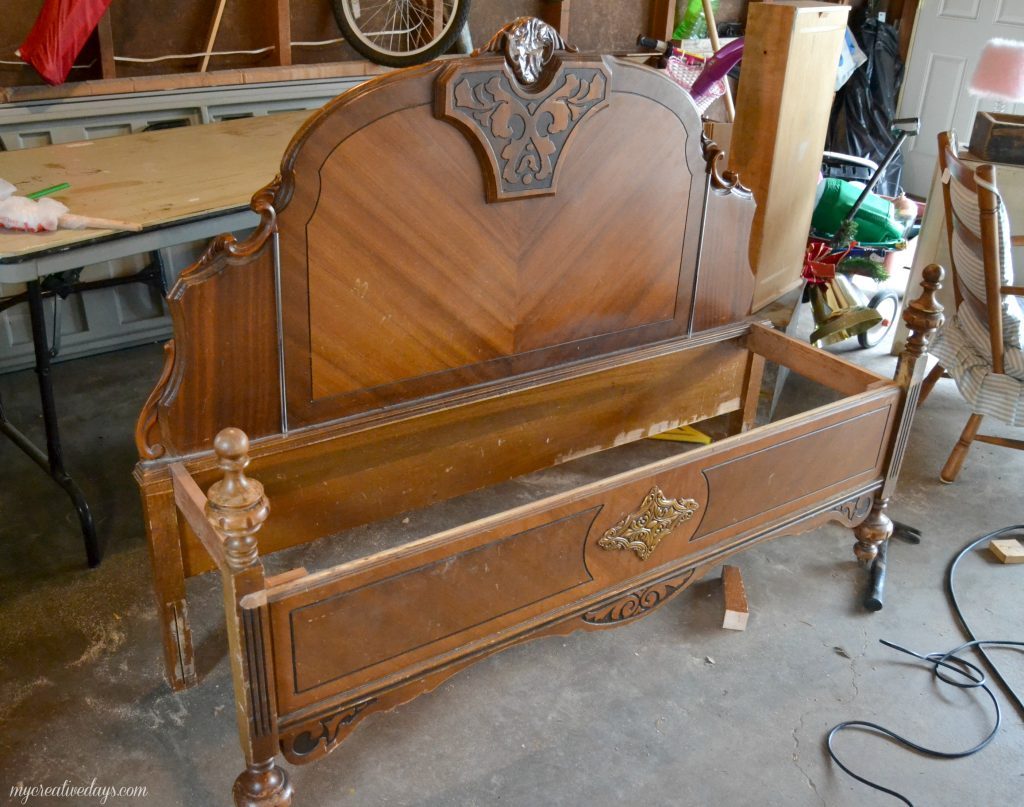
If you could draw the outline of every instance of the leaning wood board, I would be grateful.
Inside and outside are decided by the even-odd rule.
[[[138,420],[138,466],[170,682],[176,689],[196,684],[184,579],[217,568],[222,575],[240,735],[246,766],[235,785],[236,805],[289,805],[292,786],[276,755],[300,764],[327,754],[364,719],[427,691],[468,664],[532,636],[619,625],[649,613],[729,556],[757,542],[834,520],[855,528],[857,557],[869,562],[892,529],[884,510],[905,451],[926,336],[938,323],[935,270],[907,316],[915,332],[893,382],[748,320],[755,282],[746,257],[755,204],[736,176],[718,171],[723,152],[702,136],[699,114],[687,95],[658,72],[610,57],[575,54],[541,21],[522,19],[503,30],[478,56],[435,62],[376,79],[336,99],[303,126],[285,153],[279,178],[253,198],[263,223],[247,241],[219,238],[168,295],[176,331],[164,372]],[[730,437],[637,466],[609,471],[550,496],[320,569],[266,577],[259,553],[331,538],[346,528],[380,521],[684,424],[725,416]],[[753,426],[764,363],[781,363],[835,392],[834,401],[771,425]]]

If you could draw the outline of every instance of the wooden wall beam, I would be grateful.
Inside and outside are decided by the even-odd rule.
[[[101,65],[101,75],[103,79],[111,79],[116,78],[116,67],[111,18],[109,7],[98,23],[96,31]]]
[[[542,7],[541,15],[545,22],[554,27],[563,38],[567,40],[569,29],[571,0],[545,0]]]
[[[265,0],[267,4],[266,18],[270,27],[271,41],[275,48],[273,55],[273,63],[280,66],[292,65],[290,8],[290,0]]]
[[[675,12],[676,4],[675,0],[653,0],[651,7],[650,36],[660,40],[666,41],[671,40],[675,25]]]

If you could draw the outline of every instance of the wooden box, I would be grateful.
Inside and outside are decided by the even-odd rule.
[[[976,117],[970,140],[969,149],[972,154],[983,160],[997,163],[1024,164],[1024,116],[992,112],[980,111]]]

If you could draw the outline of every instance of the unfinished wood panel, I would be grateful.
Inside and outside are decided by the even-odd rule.
[[[758,80],[740,82],[730,164],[752,191],[757,204],[750,243],[750,257],[757,278],[752,310],[757,310],[799,284],[827,127],[839,54],[849,11],[848,7],[805,0],[782,0],[778,2],[753,4],[749,7],[743,69]]]
[[[264,0],[266,7],[264,19],[268,29],[269,38],[275,49],[273,53],[273,63],[280,66],[287,66],[292,64],[291,0]]]
[[[676,0],[653,0],[650,4],[650,26],[647,34],[653,38],[665,41],[670,41],[675,27],[676,7]]]

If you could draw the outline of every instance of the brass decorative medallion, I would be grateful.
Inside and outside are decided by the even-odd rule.
[[[642,560],[648,559],[663,538],[681,523],[688,521],[700,505],[693,499],[668,499],[656,484],[644,499],[638,511],[627,516],[606,532],[598,541],[599,546],[607,550],[616,550],[625,549],[632,550]]]

